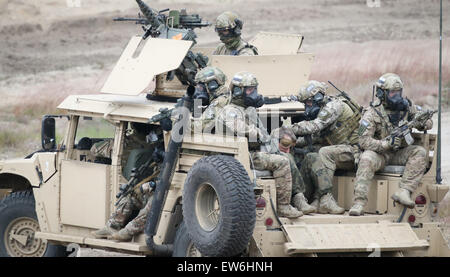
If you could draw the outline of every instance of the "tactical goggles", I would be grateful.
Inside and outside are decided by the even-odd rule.
[[[244,91],[246,95],[249,95],[255,91],[256,87],[256,86],[241,87],[235,86],[232,88],[232,92],[234,96],[240,96],[244,95]]]
[[[196,88],[198,91],[202,91],[213,92],[219,88],[219,85],[217,81],[215,80],[213,80],[207,83],[198,83],[196,87]]]
[[[224,37],[231,37],[235,34],[234,33],[233,29],[229,28],[215,28],[216,33],[217,32],[219,36]]]
[[[398,90],[388,90],[387,93],[388,97],[393,97],[398,94],[401,96],[402,96],[402,89]]]
[[[315,95],[303,101],[306,105],[310,106],[314,103],[319,103],[324,100],[324,95],[320,92]]]

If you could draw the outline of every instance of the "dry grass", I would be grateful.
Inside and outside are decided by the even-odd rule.
[[[418,41],[378,41],[363,43],[333,43],[333,45],[322,45],[316,52],[316,60],[312,69],[311,78],[325,81],[330,80],[339,87],[346,90],[363,104],[367,104],[372,96],[372,85],[381,74],[388,72],[397,73],[403,80],[405,87],[405,94],[419,104],[437,105],[439,61],[439,46],[438,41]],[[450,65],[449,60],[450,46],[443,42],[443,86],[444,90],[450,88]]]
[[[17,147],[22,146],[23,142],[29,137],[28,134],[26,134],[20,131],[11,130],[5,129],[7,130],[2,130],[0,133],[0,148],[13,148]]]

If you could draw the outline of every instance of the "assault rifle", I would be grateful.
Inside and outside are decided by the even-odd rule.
[[[203,22],[201,17],[198,14],[188,15],[185,9],[179,11],[166,9],[158,12],[150,7],[141,0],[136,0],[144,17],[139,14],[139,18],[114,18],[113,21],[133,21],[137,24],[141,24],[144,31],[143,40],[147,39],[150,36],[154,38],[161,38],[192,41],[194,46],[197,36],[192,29],[206,27],[212,25],[208,22]],[[195,86],[195,76],[198,70],[204,68],[208,63],[208,58],[202,54],[189,51],[179,68],[167,74],[167,80],[172,80],[175,75],[183,85],[190,85]],[[168,15],[163,13],[169,11]]]
[[[437,112],[437,110],[428,110],[424,111],[421,111],[416,114],[414,118],[410,121],[408,121],[400,122],[399,127],[396,128],[384,139],[390,141],[394,139],[395,137],[404,138],[407,144],[410,145],[415,142],[411,134],[411,130],[417,126],[423,125],[428,120],[432,118],[433,114]],[[398,148],[393,149],[397,151]]]
[[[156,169],[157,163],[152,160],[154,159],[148,159],[146,162],[137,168],[133,168],[132,171],[131,176],[128,182],[120,186],[119,191],[116,196],[118,199],[115,205],[117,206],[121,200],[132,192],[136,188],[142,185],[142,184],[150,181],[150,186],[153,190],[156,186],[156,182],[152,181],[159,173],[159,169]]]

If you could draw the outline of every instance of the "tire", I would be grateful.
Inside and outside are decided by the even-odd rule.
[[[175,257],[200,257],[202,256],[198,249],[196,248],[191,240],[187,231],[186,225],[185,225],[183,221],[178,228],[175,238],[174,243],[174,248],[172,256]]]
[[[219,155],[203,157],[195,163],[187,175],[183,193],[183,216],[189,236],[197,249],[205,256],[235,256],[240,254],[246,249],[254,229],[256,218],[256,204],[252,183],[245,169],[237,160],[232,157]]]
[[[35,210],[35,202],[32,191],[28,191],[13,192],[0,201],[0,257],[13,257],[17,256],[22,257],[60,257],[67,256],[66,247],[51,244],[44,240],[38,239],[34,239],[34,232],[39,231],[39,225]],[[12,233],[26,240],[26,244],[24,246],[21,241],[10,236]]]

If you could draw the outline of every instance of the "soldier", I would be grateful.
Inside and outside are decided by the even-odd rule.
[[[149,182],[136,185],[132,192],[120,200],[115,210],[110,217],[104,228],[103,228],[92,233],[97,238],[106,238],[121,241],[129,241],[135,235],[143,231],[147,215],[151,207],[152,197],[152,190]],[[123,153],[122,154],[122,164],[126,164],[123,170],[123,175],[128,181],[131,176],[133,168],[138,168],[149,159],[153,159],[152,170],[152,174],[151,179],[155,179],[159,171],[159,165],[162,161],[163,138],[159,126],[140,123],[130,123],[133,129],[125,136]],[[98,146],[94,149],[105,149],[112,148],[113,141],[109,141],[111,147],[103,145]],[[139,211],[138,215],[131,219],[131,217],[135,211]],[[147,137],[151,141],[147,144]]]
[[[220,55],[247,56],[258,55],[257,48],[245,42],[241,38],[241,31],[243,26],[243,22],[239,18],[237,14],[233,12],[227,11],[218,16],[216,20],[215,26],[215,30],[218,34],[222,43],[218,45],[212,55]]]
[[[201,100],[203,106],[210,104],[209,105],[198,119],[194,114],[192,129],[196,132],[212,133],[215,125],[215,119],[217,111],[230,103],[230,97],[228,88],[224,85],[227,79],[224,73],[219,68],[210,66],[204,68],[196,74],[195,81],[197,83],[193,97],[195,99]]]
[[[282,155],[288,158],[290,162],[291,173],[292,177],[292,196],[291,204],[299,210],[304,214],[307,214],[317,212],[317,208],[313,206],[309,205],[305,195],[312,195],[313,189],[311,186],[312,182],[305,182],[304,179],[309,180],[308,178],[310,175],[309,171],[306,166],[300,167],[300,171],[296,163],[295,157],[292,149],[295,145],[296,141],[296,137],[292,130],[286,126],[281,127],[272,131],[271,137],[277,140],[278,138],[278,147]]]
[[[405,165],[405,169],[400,184],[400,189],[391,196],[393,200],[402,204],[409,208],[414,208],[415,204],[410,195],[416,190],[427,167],[427,162],[426,151],[422,146],[414,145],[403,147],[403,139],[396,137],[389,141],[385,139],[393,129],[403,122],[411,121],[416,115],[421,112],[422,108],[413,104],[411,100],[402,97],[403,83],[398,75],[391,73],[386,73],[379,78],[376,84],[376,95],[378,99],[377,103],[372,103],[365,111],[362,119],[360,123],[359,134],[359,144],[364,151],[361,155],[358,168],[356,175],[354,203],[350,211],[350,215],[358,216],[364,214],[364,206],[366,205],[369,186],[374,176],[375,172],[383,168],[386,164],[399,165]],[[414,128],[421,130],[428,130],[432,128],[432,121],[428,120],[424,122],[418,122]]]
[[[271,170],[275,179],[276,187],[278,214],[283,217],[296,218],[303,215],[303,213],[290,205],[292,184],[292,177],[288,158],[278,154],[278,149],[272,145],[270,137],[258,117],[256,108],[261,106],[264,102],[262,96],[258,94],[257,90],[258,82],[254,75],[248,72],[238,72],[233,78],[230,85],[232,96],[231,104],[224,107],[218,114],[216,120],[216,132],[230,132],[234,135],[248,137],[251,154],[251,159],[254,169],[259,170]],[[259,148],[263,149],[260,152]]]
[[[354,155],[359,151],[356,145],[358,141],[357,130],[360,117],[359,105],[344,97],[326,96],[327,84],[313,80],[308,82],[307,87],[300,89],[299,100],[305,104],[305,116],[307,120],[292,125],[291,127],[295,135],[302,136],[297,141],[297,145],[304,145],[308,144],[305,136],[310,136],[311,140],[309,144],[316,143],[333,146],[320,148],[319,153],[311,153],[307,154],[302,164],[305,183],[312,182],[316,188],[312,205],[317,207],[319,213],[343,214],[345,210],[337,204],[331,193],[332,189],[332,181],[336,167],[337,166],[344,169],[352,169],[354,165]],[[348,152],[343,151],[345,148]]]

